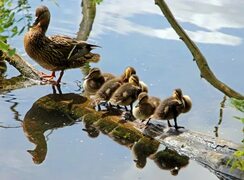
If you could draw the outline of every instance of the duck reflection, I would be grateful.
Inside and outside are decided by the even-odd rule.
[[[181,168],[187,166],[189,162],[189,157],[182,155],[178,154],[175,150],[172,150],[166,147],[165,149],[156,153],[153,157],[154,162],[158,165],[158,167],[165,170],[169,170],[170,171],[172,175],[176,176]]]
[[[24,118],[23,125],[23,130],[25,134],[29,141],[37,146],[32,150],[26,150],[31,154],[34,164],[41,164],[45,159],[47,152],[47,144],[45,134],[46,131],[73,125],[81,119],[76,120],[72,118],[69,110],[73,105],[78,104],[84,103],[86,100],[86,98],[76,94],[71,93],[69,94],[50,94],[42,97],[35,102],[31,108],[26,114]],[[55,104],[58,102],[62,102],[66,106],[62,108],[57,108]]]

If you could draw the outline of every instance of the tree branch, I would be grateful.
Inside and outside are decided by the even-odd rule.
[[[16,53],[12,56],[10,57],[7,53],[3,53],[3,59],[4,59],[10,64],[14,66],[24,77],[35,80],[39,80],[40,81],[41,79],[39,75],[39,71],[38,71],[33,67],[25,60],[19,55]]]
[[[207,61],[197,46],[190,38],[176,20],[164,0],[155,0],[155,4],[158,5],[161,10],[172,27],[179,36],[180,38],[186,45],[192,54],[195,60],[200,71],[202,77],[208,81],[209,83],[222,92],[229,97],[235,98],[238,99],[244,99],[244,96],[234,90],[224,83],[217,79],[213,72],[211,70],[207,62]]]
[[[80,27],[77,35],[77,39],[80,40],[86,41],[87,40],[92,29],[93,24],[96,14],[96,2],[91,0],[82,0],[81,4],[83,17],[81,23],[80,22]]]

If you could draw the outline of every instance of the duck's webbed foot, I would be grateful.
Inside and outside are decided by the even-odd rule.
[[[178,126],[176,118],[174,119],[175,125],[176,126],[174,126],[176,130],[183,128],[185,127],[181,126]]]
[[[124,112],[123,112],[121,116],[121,120],[132,121],[136,120],[135,119],[135,118],[130,112],[126,111]]]
[[[53,79],[57,76],[55,76],[55,71],[54,73],[53,71],[51,75],[48,75],[42,72],[38,73],[38,74],[40,77],[42,81],[42,82],[47,83],[48,82],[52,84],[53,85],[57,85],[57,82]]]
[[[151,123],[150,122],[151,118],[149,118],[148,120],[147,118],[145,125],[146,127],[150,125]],[[146,120],[141,121],[144,122]]]
[[[176,130],[181,129],[185,128],[182,126],[174,126]]]
[[[169,120],[167,120],[168,127],[172,127],[172,126]]]
[[[46,81],[54,79],[56,77],[55,72],[54,70],[51,75],[48,75],[42,72],[38,73],[38,74],[41,78],[41,79],[45,81],[46,79]]]

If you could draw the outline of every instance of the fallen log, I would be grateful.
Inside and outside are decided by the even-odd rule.
[[[179,169],[187,165],[189,158],[194,159],[215,174],[220,178],[240,179],[244,179],[244,173],[238,170],[230,171],[231,165],[227,165],[227,161],[240,145],[227,140],[213,137],[202,133],[186,130],[178,132],[171,128],[167,128],[162,124],[158,123],[149,125],[147,128],[141,130],[140,125],[137,121],[133,122],[122,122],[120,117],[122,110],[113,109],[106,111],[101,111],[97,112],[92,105],[91,101],[87,98],[76,94],[71,93],[69,94],[50,94],[41,98],[34,103],[32,107],[25,116],[23,123],[23,129],[27,137],[32,143],[36,144],[36,149],[27,151],[33,156],[33,161],[37,163],[42,163],[46,156],[47,148],[44,136],[45,131],[72,125],[81,121],[84,123],[84,131],[91,137],[95,138],[101,132],[107,135],[117,142],[131,149],[135,155],[136,166],[142,168],[146,165],[147,156],[153,159],[158,166],[163,169],[169,169],[172,174],[177,174]],[[179,163],[170,165],[169,154],[177,154],[177,156],[170,156],[176,158],[173,162]],[[172,150],[158,150],[159,144],[163,144]],[[160,167],[163,160],[167,166]]]

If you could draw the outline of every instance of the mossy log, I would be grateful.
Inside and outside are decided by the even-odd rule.
[[[155,123],[150,125],[144,130],[139,127],[139,122],[129,122],[121,121],[120,117],[122,110],[112,109],[108,111],[96,111],[92,105],[91,101],[87,98],[76,94],[71,93],[69,94],[50,94],[41,98],[34,103],[32,107],[27,113],[23,122],[23,130],[30,141],[36,145],[36,149],[27,151],[33,156],[33,161],[40,164],[45,158],[47,151],[44,135],[45,131],[68,126],[83,121],[84,126],[84,130],[90,137],[95,138],[101,132],[107,135],[117,142],[131,149],[135,155],[136,166],[142,168],[145,166],[147,157],[152,158],[160,168],[170,170],[172,174],[177,174],[179,169],[188,164],[187,156],[197,161],[209,169],[219,177],[222,178],[243,179],[244,173],[236,170],[230,172],[230,166],[226,164],[227,160],[239,146],[229,141],[212,137],[205,134],[186,130],[177,132],[173,129],[165,128],[165,125]],[[160,143],[171,149],[173,151],[166,149],[162,151],[158,150]],[[169,153],[173,156],[165,155]],[[172,166],[171,161],[174,162]]]

